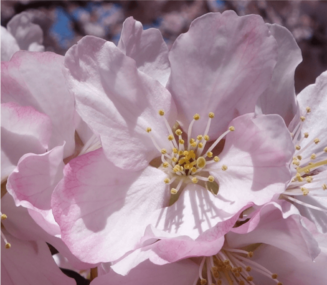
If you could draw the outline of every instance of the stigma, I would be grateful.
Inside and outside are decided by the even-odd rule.
[[[209,165],[220,162],[220,158],[213,155],[213,151],[220,141],[229,133],[235,131],[235,127],[231,126],[216,140],[213,143],[210,147],[206,147],[207,143],[210,139],[208,133],[211,125],[211,121],[214,117],[214,113],[210,112],[208,115],[208,122],[202,134],[195,137],[192,136],[193,125],[200,119],[200,114],[195,114],[188,128],[187,133],[184,134],[182,129],[178,128],[173,130],[166,119],[164,110],[159,110],[158,114],[163,117],[167,130],[167,136],[162,140],[168,140],[170,147],[169,149],[159,147],[159,145],[152,134],[152,128],[147,126],[146,131],[149,135],[161,158],[161,165],[159,168],[168,175],[163,182],[171,186],[170,191],[171,195],[176,195],[180,190],[184,184],[192,183],[193,184],[200,184],[204,186],[208,183],[215,183],[215,178],[211,175],[209,175]],[[227,171],[228,166],[223,163],[220,167],[222,171]]]
[[[292,160],[291,167],[293,170],[294,175],[286,190],[282,195],[283,198],[295,203],[300,204],[306,207],[321,211],[327,212],[327,210],[317,207],[296,199],[296,196],[321,195],[324,190],[326,190],[327,179],[326,175],[320,174],[323,170],[322,167],[327,166],[327,146],[322,145],[321,151],[314,153],[309,153],[310,149],[316,148],[317,145],[321,145],[322,143],[318,137],[310,137],[310,131],[302,133],[303,122],[305,121],[305,116],[302,116],[298,125],[297,125],[293,134],[294,152],[294,156]],[[311,107],[306,107],[307,116],[309,116],[311,112]]]
[[[228,246],[224,246],[220,252],[213,256],[207,257],[203,257],[200,265],[198,278],[194,284],[209,285],[215,284],[222,285],[229,285],[238,284],[242,285],[249,284],[253,285],[257,284],[254,278],[251,274],[254,271],[274,281],[278,285],[283,285],[278,279],[278,275],[272,272],[265,267],[251,259],[254,253],[250,251],[229,248]]]

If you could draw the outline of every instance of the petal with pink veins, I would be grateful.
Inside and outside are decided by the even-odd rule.
[[[153,136],[160,148],[172,148],[167,139],[169,134],[163,118],[157,113],[160,109],[164,110],[171,125],[175,122],[175,109],[169,92],[158,82],[138,70],[135,61],[127,56],[113,44],[104,40],[87,35],[67,52],[65,59],[66,73],[70,88],[76,99],[76,105],[77,111],[81,117],[91,128],[95,133],[100,135],[104,151],[107,157],[117,166],[125,169],[138,170],[144,169],[152,159],[160,154],[152,142],[150,136],[147,132],[147,128],[151,128]]]
[[[2,197],[1,206],[1,211],[7,215],[7,219],[2,221],[5,228],[11,235],[22,240],[29,241],[41,240],[46,242],[50,244],[56,248],[64,257],[68,259],[69,263],[76,269],[84,270],[96,266],[86,263],[82,262],[75,256],[74,256],[60,238],[61,237],[56,237],[43,230],[31,217],[30,214],[33,210],[27,209],[20,206],[16,207],[12,197],[8,192]]]
[[[297,110],[296,93],[295,95],[294,79],[295,69],[302,60],[301,51],[290,31],[283,27],[276,24],[267,24],[270,31],[276,40],[278,45],[278,52],[277,63],[269,86],[260,97],[257,104],[258,110],[260,113],[267,114],[279,114],[288,126],[295,115]]]
[[[305,116],[305,120],[302,127],[302,133],[307,132],[310,136],[302,141],[301,146],[303,148],[309,144],[311,145],[301,152],[301,156],[305,158],[309,157],[313,153],[317,154],[323,151],[324,148],[327,147],[327,114],[326,110],[327,106],[327,72],[324,72],[317,78],[315,84],[310,85],[303,90],[297,97],[301,111],[301,115]],[[320,141],[317,145],[313,141],[317,137]],[[327,160],[327,152],[325,152],[322,158]],[[310,107],[311,111],[307,114],[306,107]]]
[[[230,121],[237,116],[254,111],[257,99],[270,84],[272,73],[276,63],[277,55],[277,43],[260,16],[254,15],[239,17],[232,11],[227,11],[222,14],[218,13],[209,13],[193,21],[188,32],[179,36],[173,45],[169,53],[169,58],[171,65],[171,75],[167,87],[170,91],[176,103],[179,115],[178,119],[182,122],[184,128],[189,126],[195,112],[206,118],[210,111],[215,113],[215,117],[212,121],[209,135],[213,140],[225,131]],[[201,135],[207,121],[201,120],[194,127],[194,135]]]
[[[140,22],[133,19],[133,17],[129,17],[124,21],[120,39],[118,45],[119,48],[128,56],[135,60],[137,68],[151,77],[159,81],[164,87],[166,84],[170,74],[170,64],[168,58],[168,48],[159,30],[151,28],[143,31],[143,27]]]
[[[51,135],[51,123],[49,118],[45,115],[37,111],[31,107],[24,107],[20,106],[15,103],[5,103],[1,105],[1,119],[2,123],[1,128],[1,181],[3,182],[14,169],[22,155],[29,153],[33,153],[40,154],[45,152],[48,147],[48,142]]]
[[[14,55],[10,61],[2,63],[1,78],[1,88],[2,93],[1,102],[5,103],[10,102],[15,102],[23,106],[30,106],[49,117],[52,124],[52,133],[49,144],[50,149],[66,142],[64,153],[65,157],[73,153],[75,145],[74,138],[74,96],[68,91],[63,74],[63,56],[48,52],[40,53],[36,52],[34,53],[23,51],[19,51]]]
[[[253,244],[257,244],[261,243],[270,245],[283,250],[293,255],[301,261],[312,261],[317,257],[320,251],[318,243],[307,228],[303,224],[301,215],[291,215],[285,219],[279,207],[276,207],[276,204],[267,204],[261,208],[260,212],[252,218],[257,226],[253,227],[248,227],[246,224],[232,231],[226,235],[226,241],[229,247],[234,248],[241,248]],[[251,219],[248,223],[252,223]]]
[[[138,172],[128,172],[115,166],[107,160],[102,149],[74,158],[64,169],[64,178],[55,189],[52,200],[52,207],[55,218],[60,226],[63,240],[74,254],[83,261],[92,263],[113,261],[119,258],[129,251],[134,249],[141,238],[150,220],[151,213],[167,205],[169,198],[166,185],[163,181],[166,176],[162,171],[152,167],[148,167]]]
[[[53,149],[48,152],[40,155],[34,154],[26,154],[20,159],[16,168],[8,178],[7,185],[7,190],[13,197],[17,206],[22,206],[39,213],[39,215],[31,215],[39,225],[50,234],[60,236],[60,230],[58,225],[54,220],[51,207],[51,197],[54,189],[63,176],[63,170],[64,166],[63,159],[63,155],[64,145],[53,148]]]
[[[235,119],[230,123],[235,127],[235,131],[231,132],[226,136],[226,140],[224,148],[222,152],[219,156],[220,162],[208,166],[208,170],[217,180],[219,187],[218,198],[224,202],[224,211],[234,214],[251,201],[257,205],[262,205],[270,201],[274,195],[284,192],[286,185],[292,177],[288,166],[292,156],[294,147],[289,132],[280,116],[276,115],[262,115],[246,114]],[[227,166],[227,171],[222,170],[223,166]]]

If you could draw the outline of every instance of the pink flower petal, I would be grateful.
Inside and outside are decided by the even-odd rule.
[[[166,84],[170,74],[170,64],[168,58],[168,48],[159,30],[151,28],[143,31],[143,25],[139,22],[134,20],[133,17],[129,17],[124,21],[120,39],[118,45],[119,48],[128,56],[135,60],[137,68],[141,71],[160,82],[164,87]]]
[[[149,261],[145,261],[135,268],[126,276],[122,276],[112,271],[108,274],[100,276],[90,283],[92,285],[105,285],[109,284],[108,282],[113,285],[132,285],[136,284],[149,285],[155,284],[162,285],[171,285],[192,284],[197,279],[198,275],[198,265],[190,260],[185,260],[171,264],[160,266],[153,264]]]
[[[50,118],[52,125],[52,134],[49,144],[50,149],[66,142],[65,149],[65,157],[73,153],[75,145],[74,140],[74,99],[72,94],[68,91],[63,74],[63,57],[50,52],[40,53],[34,53],[23,51],[19,51],[14,55],[10,61],[2,63],[1,85],[2,89],[2,95],[1,102],[15,102],[23,106],[31,106],[40,112],[46,114]]]
[[[60,230],[53,217],[51,207],[51,197],[54,189],[63,176],[63,170],[64,166],[63,159],[63,155],[64,145],[53,148],[51,151],[41,155],[33,154],[25,154],[20,160],[17,167],[9,177],[7,183],[7,190],[13,197],[17,206],[22,206],[35,211],[42,215],[40,216],[42,217],[36,216],[36,222],[45,230],[49,230],[51,235],[60,235]]]
[[[261,243],[268,244],[281,249],[295,256],[302,261],[312,261],[320,252],[319,247],[317,242],[301,221],[301,216],[297,215],[292,215],[285,219],[280,209],[276,208],[276,204],[269,204],[260,210],[260,221],[256,223],[256,227],[251,229],[252,231],[242,234],[238,234],[231,232],[226,235],[226,240],[230,248],[240,248],[252,244]],[[243,229],[235,229],[235,231],[241,233]]]
[[[276,40],[278,45],[278,54],[277,63],[273,73],[273,76],[270,84],[266,91],[260,97],[258,101],[258,106],[261,114],[279,114],[284,120],[287,126],[290,123],[296,113],[297,109],[296,97],[295,96],[294,77],[295,69],[302,60],[301,51],[290,31],[283,27],[275,24],[267,24],[270,31]]]
[[[8,241],[11,245],[11,249],[5,249],[4,241],[1,241],[1,245],[2,249],[1,254],[1,278],[2,284],[9,285],[42,285],[46,284],[53,285],[74,285],[75,281],[62,273],[55,263],[52,257],[49,249],[46,243],[42,241],[22,241],[10,235],[5,231]]]
[[[54,191],[52,205],[55,218],[60,226],[63,240],[77,257],[86,262],[107,262],[115,260],[134,248],[142,236],[147,225],[152,212],[167,205],[169,199],[166,185],[163,181],[166,175],[160,170],[149,167],[140,172],[127,172],[114,166],[104,155],[103,150],[100,149],[75,158],[64,168],[64,178]]]
[[[13,171],[17,164],[19,159],[25,154],[30,152],[39,154],[45,152],[48,147],[48,142],[51,135],[51,122],[47,116],[38,112],[33,107],[24,107],[20,106],[15,103],[6,103],[1,105],[1,117],[2,121],[1,132],[1,177],[2,182]]]
[[[227,11],[222,14],[218,13],[209,13],[193,21],[188,32],[179,36],[172,47],[169,56],[171,67],[171,76],[167,86],[175,100],[179,113],[179,118],[186,129],[191,121],[194,114],[198,113],[206,119],[209,112],[215,112],[215,117],[212,121],[209,136],[213,139],[226,130],[228,123],[234,118],[245,113],[253,112],[258,98],[269,85],[276,60],[277,53],[275,40],[268,30],[261,17],[254,15],[239,17],[232,11]],[[207,120],[200,120],[195,126],[194,134],[202,134]]]
[[[220,160],[218,163],[210,165],[209,170],[211,174],[216,177],[219,184],[218,198],[225,202],[224,210],[230,213],[236,213],[240,209],[250,202],[261,205],[270,201],[274,195],[284,192],[286,185],[291,178],[291,175],[288,166],[292,156],[294,147],[289,132],[280,116],[276,115],[260,115],[246,114],[235,119],[230,123],[235,127],[235,131],[228,134],[223,151],[219,156]],[[221,170],[224,164],[228,167],[226,171]]]
[[[169,92],[159,83],[138,70],[135,61],[125,55],[115,46],[111,43],[95,37],[87,36],[81,40],[67,52],[65,64],[67,68],[67,77],[71,91],[75,94],[77,111],[85,122],[100,136],[106,156],[117,166],[126,169],[140,170],[145,168],[152,159],[160,154],[153,144],[149,135],[146,131],[148,127],[152,128],[152,134],[161,148],[170,148],[167,138],[168,132],[163,119],[157,112],[161,109],[165,110],[171,124],[175,123],[175,109]]]
[[[306,117],[305,121],[303,123],[302,132],[308,132],[309,137],[300,144],[303,149],[308,143],[311,146],[309,147],[301,153],[301,156],[305,158],[309,157],[313,153],[317,154],[323,150],[326,146],[327,138],[327,124],[325,123],[327,120],[327,114],[326,110],[327,106],[327,72],[324,72],[317,78],[315,84],[310,85],[303,90],[297,97],[302,115]],[[320,143],[316,144],[312,142],[316,138],[320,138]],[[311,111],[310,113],[306,115],[306,107],[310,107]],[[325,153],[324,159],[327,159],[327,153]]]
[[[28,241],[42,240],[50,244],[56,248],[63,256],[67,258],[69,262],[74,268],[82,270],[90,268],[96,266],[90,264],[81,262],[78,258],[71,253],[67,247],[60,238],[49,234],[45,231],[33,220],[29,214],[33,210],[28,210],[20,206],[18,207],[15,206],[13,199],[9,193],[2,197],[2,201],[1,205],[2,207],[1,211],[6,214],[8,218],[2,221],[5,228],[9,233],[17,238]]]

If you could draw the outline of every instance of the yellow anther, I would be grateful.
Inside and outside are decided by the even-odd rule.
[[[306,107],[307,114],[308,113],[310,113],[311,112],[311,108],[310,107]]]
[[[301,121],[305,121],[305,117],[303,116],[300,117]]]
[[[190,153],[187,151],[183,151],[183,155],[186,156]]]
[[[315,138],[314,141],[315,144],[318,144],[320,142],[319,138]]]
[[[221,169],[224,171],[225,171],[229,168],[225,165],[223,165]]]
[[[216,162],[219,162],[220,160],[218,156],[215,156],[213,160]]]
[[[214,116],[215,116],[213,112],[209,112],[209,116],[208,114],[209,118],[214,118]]]
[[[195,177],[194,177],[191,179],[194,184],[198,183],[198,179]]]
[[[184,144],[185,142],[183,139],[179,139],[179,142],[180,144]]]
[[[172,195],[173,195],[177,194],[177,190],[174,188],[173,187],[170,191]]]
[[[283,285],[282,282],[278,282],[277,285]]]
[[[1,214],[1,220],[3,220],[7,219],[7,215],[5,214]]]
[[[183,155],[183,151],[181,150],[179,150],[178,153],[179,156],[182,156]]]
[[[185,164],[184,167],[184,169],[190,169],[190,164]]]
[[[201,156],[201,157],[198,158],[196,163],[198,168],[202,168],[205,167],[206,163],[206,162],[205,158]]]
[[[203,137],[202,135],[198,135],[197,138],[198,141],[200,141],[204,138]]]
[[[165,162],[162,164],[164,168],[167,168],[169,164],[167,163],[169,162]]]
[[[311,183],[313,180],[314,179],[310,176],[308,176],[305,178],[308,183]]]
[[[300,155],[298,155],[297,158],[298,160],[302,160],[302,156]]]
[[[6,249],[10,249],[11,248],[11,244],[10,243],[6,243],[5,247]]]
[[[229,131],[235,131],[235,127],[234,126],[230,126],[229,129]]]
[[[278,275],[276,274],[272,274],[271,278],[272,276],[272,279],[277,279],[278,277]]]
[[[293,165],[295,165],[299,166],[300,164],[301,163],[297,160],[293,160],[292,164],[293,162]]]
[[[248,276],[246,277],[247,281],[251,282],[252,280],[253,282],[253,277],[252,276]]]
[[[193,117],[194,120],[199,120],[200,119],[200,115],[199,114],[195,114]]]
[[[174,139],[173,135],[171,133],[168,137],[168,140],[171,141]]]
[[[253,257],[253,252],[251,250],[249,253],[248,251],[248,256],[249,258]]]
[[[298,173],[296,175],[296,179],[300,182],[304,181],[303,180],[302,176]]]
[[[211,158],[213,155],[213,153],[211,152],[207,152],[206,156],[207,154],[207,157]]]
[[[323,190],[327,190],[327,184],[323,184],[322,187]]]
[[[173,170],[175,173],[180,171],[180,167],[181,166],[177,165],[175,166],[174,166]]]
[[[327,153],[327,148],[326,146],[323,150],[323,151]]]
[[[194,173],[198,170],[194,167],[192,167],[191,171]]]
[[[176,153],[174,154],[178,153],[178,149],[177,148],[173,148],[173,153]]]
[[[198,148],[203,148],[203,143],[199,143],[198,146]]]
[[[162,110],[159,110],[158,112],[160,116],[164,116],[165,114],[164,110],[160,109]]]
[[[193,143],[191,143],[192,148],[193,147],[196,147],[197,145],[197,143],[195,142]]]
[[[161,152],[161,154],[166,154],[167,152],[167,150],[166,149],[162,149]]]
[[[164,181],[166,184],[170,183],[170,179],[169,178],[165,178]]]
[[[175,157],[173,157],[172,160],[173,162],[177,162],[177,158]]]
[[[309,133],[305,132],[304,135],[305,138],[308,138],[309,137]]]
[[[310,157],[313,161],[316,157],[316,154],[313,153]]]
[[[208,135],[204,135],[204,139],[205,141],[209,141],[210,137]]]
[[[295,147],[296,150],[300,150],[301,148],[301,146],[297,145]]]
[[[246,269],[246,271],[250,272],[252,268],[249,266],[247,266]]]
[[[185,158],[181,158],[178,162],[179,165],[181,165],[185,163],[186,161],[186,159]]]
[[[309,190],[307,188],[303,187],[301,187],[301,190],[304,196],[308,195],[309,194]]]
[[[206,285],[207,284],[207,280],[205,279],[201,279],[200,282],[201,285]]]
[[[152,130],[149,126],[146,130],[149,134]]]
[[[192,137],[189,142],[190,142],[190,144],[194,143],[195,141]]]
[[[209,183],[210,182],[214,182],[214,177],[210,175],[208,178]]]
[[[176,135],[178,136],[182,135],[182,131],[179,129],[178,128],[175,132]]]

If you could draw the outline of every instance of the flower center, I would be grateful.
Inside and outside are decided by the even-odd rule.
[[[210,112],[208,116],[209,118],[205,129],[203,135],[199,135],[195,138],[191,137],[194,123],[200,119],[199,114],[195,114],[189,126],[187,134],[183,136],[183,133],[181,129],[176,129],[174,133],[173,131],[164,115],[166,114],[163,110],[159,110],[159,115],[162,116],[168,131],[168,137],[166,138],[170,142],[171,148],[169,149],[161,149],[151,133],[152,129],[148,127],[146,130],[149,134],[155,146],[161,154],[161,162],[160,169],[168,175],[164,180],[164,183],[174,186],[170,188],[171,195],[176,195],[184,183],[213,183],[216,179],[211,175],[208,176],[208,165],[219,162],[220,160],[218,156],[213,156],[213,150],[222,139],[230,132],[236,129],[231,125],[228,130],[221,135],[203,154],[206,144],[210,140],[208,133],[212,118],[214,118],[214,113]],[[225,171],[229,168],[225,165],[222,165],[221,169]]]
[[[249,259],[253,256],[253,252],[238,249],[234,249],[224,246],[222,250],[214,256],[208,257],[203,257],[199,270],[199,279],[201,285],[211,284],[226,285],[241,284],[239,285],[252,284],[256,284],[253,282],[254,278],[250,274],[251,271],[255,271],[275,281],[277,285],[283,285],[278,279],[277,274],[273,273],[263,266]]]

